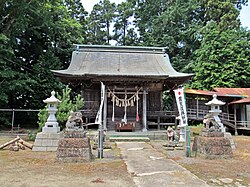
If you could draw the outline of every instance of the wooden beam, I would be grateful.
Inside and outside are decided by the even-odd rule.
[[[18,141],[19,139],[20,141],[20,137],[18,135],[16,138],[0,146],[0,149],[2,149],[7,146]]]
[[[19,143],[20,143],[26,147],[30,149],[34,148],[33,147],[33,144],[29,144],[31,143],[25,141],[21,139],[20,138]]]

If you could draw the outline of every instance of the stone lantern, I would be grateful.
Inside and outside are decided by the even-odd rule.
[[[223,111],[220,110],[220,106],[224,105],[226,103],[224,102],[223,102],[217,99],[217,95],[215,93],[213,96],[213,99],[207,103],[205,103],[206,105],[211,106],[211,110],[208,112],[212,115],[210,116],[213,117],[216,123],[219,125],[221,132],[225,132],[225,129],[223,124],[222,124],[220,119],[218,115]]]
[[[59,140],[63,138],[63,132],[60,132],[60,128],[58,125],[58,123],[55,115],[57,111],[57,106],[60,101],[55,97],[55,93],[53,90],[51,93],[51,97],[46,99],[42,101],[47,104],[47,110],[49,114],[49,116],[45,125],[42,129],[42,132],[38,133],[37,133],[35,141],[33,147],[32,151],[57,151],[58,145]]]
[[[45,125],[42,129],[42,132],[49,133],[58,133],[60,130],[60,126],[59,128],[57,120],[55,116],[55,115],[58,110],[57,107],[58,103],[60,103],[60,102],[55,96],[55,91],[52,91],[51,93],[51,97],[46,99],[47,100],[43,100],[44,103],[48,104],[48,106],[47,110],[49,114],[49,116]]]

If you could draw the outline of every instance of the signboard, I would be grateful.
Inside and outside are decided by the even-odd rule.
[[[101,102],[98,113],[97,113],[95,121],[96,124],[101,124],[102,122],[102,111],[104,102],[105,90],[105,86],[101,81]]]
[[[179,114],[180,122],[180,126],[187,126],[188,124],[187,117],[187,113],[185,100],[184,95],[184,88],[179,88],[175,90],[174,91],[176,99],[177,106]]]

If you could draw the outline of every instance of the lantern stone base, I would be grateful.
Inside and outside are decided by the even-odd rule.
[[[39,133],[38,133],[35,140],[32,151],[49,152],[57,151],[58,145],[59,140],[63,138],[63,132],[56,133],[52,133],[43,132]]]
[[[46,122],[44,127],[42,128],[42,132],[47,133],[56,133],[60,132],[60,127],[59,127],[57,122]]]

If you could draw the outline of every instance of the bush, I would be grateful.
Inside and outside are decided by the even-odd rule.
[[[37,133],[36,132],[32,132],[29,130],[27,131],[28,135],[28,140],[33,141],[35,141],[36,135]]]

